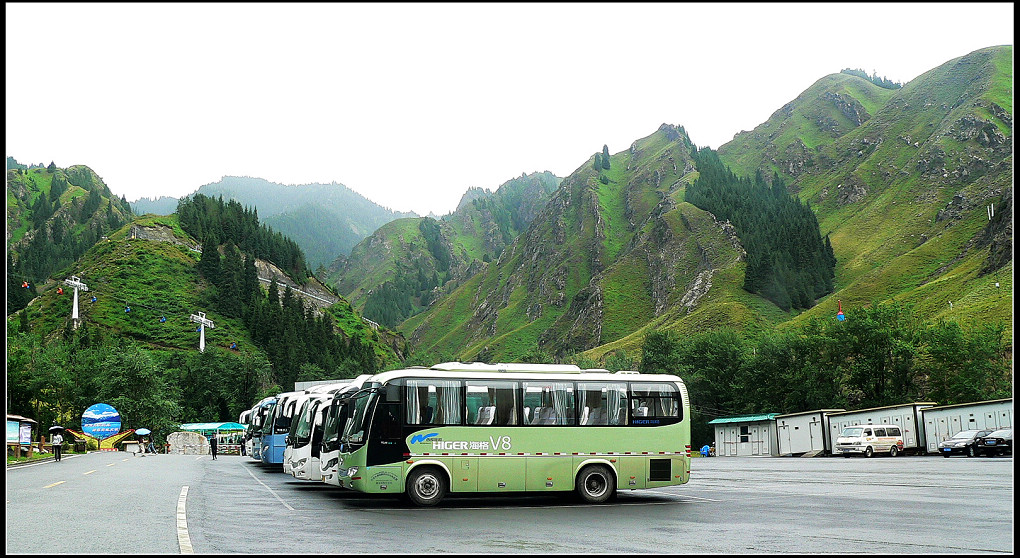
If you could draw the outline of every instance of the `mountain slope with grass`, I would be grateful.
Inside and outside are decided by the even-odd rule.
[[[541,214],[495,261],[424,312],[398,326],[417,352],[437,357],[487,361],[564,358],[576,353],[595,358],[622,351],[635,356],[648,332],[661,329],[683,335],[724,327],[747,333],[804,324],[814,318],[833,319],[838,308],[861,308],[885,301],[908,304],[921,319],[951,319],[965,326],[1002,322],[1011,336],[1012,300],[1012,46],[981,49],[948,62],[897,88],[885,88],[858,76],[841,72],[822,78],[753,131],[742,133],[718,149],[718,158],[738,180],[779,184],[816,215],[818,235],[830,243],[835,266],[831,288],[789,312],[744,287],[748,256],[741,240],[753,233],[687,202],[686,191],[708,168],[699,168],[698,153],[683,129],[666,125],[619,154],[598,153],[564,180]]]
[[[840,299],[845,308],[891,299],[911,304],[927,318],[959,320],[963,325],[1002,321],[1010,334],[1012,318],[1012,191],[1013,159],[1012,116],[1012,46],[985,48],[949,61],[921,75],[899,89],[884,90],[863,79],[843,74],[827,76],[752,132],[744,132],[719,149],[720,158],[732,168],[778,174],[816,212],[822,232],[829,235],[837,260],[837,291],[831,298]],[[857,106],[860,119],[843,119],[837,129],[819,125],[821,112],[841,111]],[[837,305],[832,301],[791,318],[791,324],[835,312]]]
[[[503,251],[500,257],[424,313],[408,320],[399,327],[418,351],[460,359],[492,361],[522,359],[544,360],[586,351],[602,355],[615,343],[634,338],[642,331],[683,320],[693,328],[726,325],[744,327],[750,322],[775,320],[782,312],[755,312],[747,305],[756,297],[744,295],[735,279],[741,273],[743,250],[731,226],[683,200],[685,188],[699,176],[691,152],[695,147],[683,128],[664,124],[654,134],[634,142],[627,150],[607,156],[607,147],[565,179],[530,227]]]
[[[368,318],[392,327],[428,307],[432,301],[448,293],[497,258],[507,245],[531,223],[562,180],[548,172],[536,172],[508,180],[495,191],[472,188],[465,193],[456,210],[438,219],[427,217],[394,220],[381,227],[352,250],[350,256],[335,261],[326,277]]]
[[[129,204],[111,193],[108,187],[92,169],[82,164],[61,169],[52,163],[47,167],[21,165],[8,156],[6,225],[7,264],[7,314],[23,308],[38,293],[37,285],[57,270],[76,260],[105,235],[120,228],[133,217]]]

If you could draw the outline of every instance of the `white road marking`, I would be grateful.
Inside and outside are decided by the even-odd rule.
[[[178,540],[181,554],[193,554],[194,552],[190,539],[187,526],[186,509],[186,499],[189,486],[183,486],[179,497],[176,516]]]
[[[245,469],[257,482],[263,486],[281,503],[289,510],[294,511],[294,508],[288,504],[281,498],[267,485],[260,480],[252,473],[250,469]]]

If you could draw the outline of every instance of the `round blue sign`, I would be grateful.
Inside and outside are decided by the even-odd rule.
[[[119,433],[121,425],[121,418],[118,411],[108,404],[99,403],[91,406],[82,414],[82,429],[84,433],[99,439],[104,439]]]

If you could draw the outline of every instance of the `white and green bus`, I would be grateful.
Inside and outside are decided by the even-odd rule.
[[[654,488],[687,483],[690,472],[690,407],[685,385],[679,376],[581,369],[572,365],[450,363],[384,372],[367,379],[357,394],[349,401],[341,442],[338,476],[339,485],[359,492],[404,495],[420,506],[436,505],[449,493],[483,493],[575,491],[587,503],[601,503],[614,496],[617,490]]]

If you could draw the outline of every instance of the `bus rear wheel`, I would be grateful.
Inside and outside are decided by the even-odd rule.
[[[445,496],[447,489],[445,476],[435,468],[428,467],[413,470],[408,476],[406,486],[407,497],[415,504],[419,506],[433,506],[439,503]]]
[[[611,470],[603,465],[591,465],[584,468],[577,477],[576,488],[577,493],[584,502],[592,504],[604,503],[612,497],[616,489],[615,478]]]

